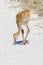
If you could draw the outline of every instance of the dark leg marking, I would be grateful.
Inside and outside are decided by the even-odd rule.
[[[22,28],[22,34],[24,34],[24,30]]]

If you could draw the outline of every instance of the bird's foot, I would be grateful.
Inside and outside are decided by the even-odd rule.
[[[23,44],[26,45],[26,41],[23,41]]]

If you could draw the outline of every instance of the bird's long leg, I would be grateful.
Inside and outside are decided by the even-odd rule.
[[[24,41],[24,31],[25,30],[21,29],[23,41]]]
[[[16,40],[19,35],[21,30],[21,26],[19,22],[18,29],[19,30],[15,33],[13,35],[14,41],[14,45],[16,42]]]
[[[15,45],[16,41],[16,40],[20,32],[21,31],[17,31],[17,32],[13,34],[14,42]]]
[[[25,39],[26,40],[30,31],[30,30],[27,25],[27,31]]]
[[[27,32],[25,38],[23,42],[23,44],[26,44],[26,40],[30,31],[28,25],[26,25],[27,29]]]

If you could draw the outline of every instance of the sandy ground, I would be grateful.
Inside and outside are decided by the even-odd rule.
[[[30,44],[25,45],[27,46],[21,45],[23,46],[19,45],[13,45],[13,36],[12,36],[15,31],[17,31],[16,20],[16,15],[19,10],[17,7],[17,9],[9,8],[7,6],[4,2],[3,0],[0,0],[0,65],[43,65],[43,18],[42,17],[38,17],[38,15],[34,13],[31,13],[31,16],[29,24],[30,32],[29,37],[28,35],[29,42]],[[21,38],[21,36],[20,36],[18,40],[22,39]]]

